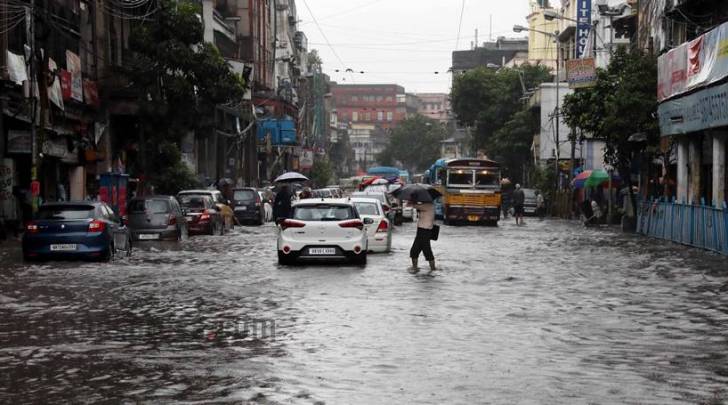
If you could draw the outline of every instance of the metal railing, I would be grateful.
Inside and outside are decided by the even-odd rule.
[[[671,241],[728,255],[728,207],[724,201],[722,209],[704,204],[696,205],[681,204],[674,201],[657,200],[643,201],[639,206],[637,232],[647,236]]]

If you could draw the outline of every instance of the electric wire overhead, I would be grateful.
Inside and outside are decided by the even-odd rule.
[[[340,63],[343,69],[346,69],[346,65],[341,58],[334,48],[331,44],[328,38],[319,24],[316,18],[308,4],[306,0],[303,0],[303,2],[308,11],[322,36],[330,49]],[[354,82],[353,74],[351,76],[352,82]]]

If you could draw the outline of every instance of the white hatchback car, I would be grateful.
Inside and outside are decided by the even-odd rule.
[[[292,264],[298,261],[345,260],[362,265],[367,263],[368,240],[365,224],[374,223],[371,219],[362,219],[359,215],[353,202],[348,199],[306,199],[295,202],[292,207],[292,218],[280,221],[277,242],[278,260],[279,264]]]
[[[392,227],[389,221],[386,217],[382,204],[378,199],[372,198],[351,198],[361,218],[365,220],[370,218],[373,223],[365,225],[368,237],[368,249],[372,252],[390,252],[392,240]]]

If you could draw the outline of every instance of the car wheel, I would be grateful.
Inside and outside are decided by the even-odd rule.
[[[365,251],[360,254],[356,255],[353,256],[351,260],[352,264],[363,266],[367,264],[367,255],[366,251]]]
[[[278,264],[281,265],[292,265],[295,263],[295,259],[289,255],[287,255],[280,251],[278,251]]]
[[[102,262],[111,262],[113,259],[115,255],[115,247],[112,240],[109,244],[106,251],[101,255],[100,260]]]

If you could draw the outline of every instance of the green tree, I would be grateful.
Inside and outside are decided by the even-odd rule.
[[[525,64],[517,68],[504,68],[496,70],[482,67],[468,71],[455,77],[452,89],[451,100],[453,111],[460,122],[475,129],[473,142],[476,149],[485,149],[490,155],[494,146],[492,139],[496,132],[504,126],[512,117],[516,113],[522,109],[523,104],[521,100],[524,95],[524,89],[530,89],[541,83],[549,81],[553,78],[546,66]],[[504,142],[504,138],[500,137],[499,142]]]
[[[401,122],[393,129],[388,143],[384,150],[376,159],[384,165],[393,165],[400,164],[405,168],[413,172],[423,171],[433,163],[440,156],[440,142],[446,137],[446,129],[436,121],[420,115],[416,115]]]
[[[315,187],[324,187],[330,183],[334,176],[333,170],[331,164],[328,159],[323,158],[319,159],[315,159],[310,173],[310,177],[313,182]]]
[[[631,172],[632,162],[645,144],[629,141],[632,135],[639,133],[645,138],[648,146],[659,143],[659,126],[656,118],[657,104],[656,96],[657,86],[657,76],[656,57],[637,51],[628,52],[625,48],[619,47],[613,56],[607,69],[598,71],[596,86],[581,90],[565,98],[563,113],[568,126],[579,128],[591,137],[604,140],[606,145],[605,161],[617,169],[622,179],[626,181],[631,194]]]
[[[540,131],[540,117],[536,110],[526,107],[514,113],[511,117],[501,128],[497,130],[489,141],[488,151],[496,161],[500,162],[504,169],[502,175],[514,181],[523,183],[528,169],[531,165],[532,158],[531,149],[534,135]]]
[[[214,45],[203,42],[203,26],[199,18],[200,6],[190,1],[160,0],[155,24],[137,24],[131,32],[130,47],[136,51],[121,72],[126,78],[140,108],[140,123],[143,136],[139,141],[141,148],[141,173],[148,173],[153,184],[163,185],[169,176],[161,176],[162,172],[181,167],[178,153],[167,155],[174,160],[160,166],[160,161],[166,159],[160,150],[165,142],[178,148],[182,135],[192,130],[213,127],[215,118],[215,106],[221,104],[233,106],[242,98],[246,85],[243,78],[231,71],[230,67]],[[179,174],[186,177],[189,171]]]

